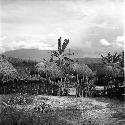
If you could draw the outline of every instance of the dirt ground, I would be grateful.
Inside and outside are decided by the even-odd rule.
[[[33,118],[37,118],[39,117],[43,120],[44,118],[44,123],[43,121],[38,123],[39,122],[34,121],[34,125],[36,124],[43,125],[89,125],[124,125],[125,123],[125,118],[124,109],[125,105],[124,102],[123,102],[116,100],[105,98],[84,98],[78,97],[80,98],[73,97],[69,96],[71,97],[47,96],[43,95],[31,96],[26,96],[27,99],[30,99],[25,103],[27,104],[19,104],[15,102],[14,102],[10,104],[8,102],[9,98],[11,98],[16,95],[1,95],[0,97],[0,123],[2,123],[2,121],[1,119],[3,119],[2,114],[3,114],[3,110],[2,110],[5,105],[6,104],[10,106],[13,106],[13,108],[19,111],[23,111],[26,113],[31,113],[33,114],[32,116]],[[53,111],[45,113],[35,112],[34,114],[31,112],[33,112],[34,107],[38,106],[43,100],[46,104],[50,105],[53,110]],[[1,103],[4,102],[5,102],[5,104]],[[4,113],[4,117],[6,117],[5,115]]]

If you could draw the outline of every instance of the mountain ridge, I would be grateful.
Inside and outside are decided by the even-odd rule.
[[[45,50],[29,49],[22,49],[18,50],[8,51],[2,54],[8,57],[11,57],[18,58],[26,60],[32,60],[37,61],[39,62],[43,60],[43,58],[47,60],[51,59],[50,58],[50,51],[52,50]],[[78,60],[79,62],[87,64],[96,63],[102,63],[101,58],[87,57],[83,57],[83,53],[79,50],[70,50],[71,53],[75,53],[75,55],[69,57],[75,60],[76,61]],[[67,53],[69,50],[66,50]]]

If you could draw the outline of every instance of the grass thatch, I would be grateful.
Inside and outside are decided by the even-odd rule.
[[[3,78],[9,77],[10,78],[17,78],[18,74],[16,69],[12,66],[12,64],[8,62],[4,56],[0,55],[0,73]]]
[[[46,73],[46,75],[52,78],[59,78],[63,77],[63,72],[59,66],[57,66],[57,64],[53,62],[44,62],[46,63],[40,62],[42,63],[38,63],[36,66],[37,71],[39,72],[43,71],[42,72]]]
[[[46,70],[46,64],[43,62],[41,62],[37,64],[36,67],[37,71],[39,72],[43,71],[44,73]]]
[[[93,74],[92,70],[86,65],[85,64],[73,63],[72,63],[70,67],[70,69],[74,72],[75,72],[80,75],[82,75],[89,76]]]

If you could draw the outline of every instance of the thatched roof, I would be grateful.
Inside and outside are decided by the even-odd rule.
[[[41,62],[37,64],[36,67],[37,71],[41,71],[45,72],[46,70],[46,64],[43,62]]]
[[[93,74],[92,70],[86,65],[85,64],[73,63],[70,65],[71,71],[73,71],[80,75],[84,75],[89,76]]]
[[[47,62],[43,63],[45,62],[41,62],[37,64],[36,67],[37,71],[41,72],[41,71],[45,73],[52,78],[59,78],[57,77],[61,78],[63,75],[63,73],[60,67],[59,66],[58,67],[56,63],[52,62]]]
[[[12,66],[12,64],[8,62],[4,56],[0,55],[0,73],[3,77],[7,77],[8,76],[11,78],[16,78],[18,74],[16,69]]]

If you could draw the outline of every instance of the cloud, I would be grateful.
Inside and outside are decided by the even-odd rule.
[[[0,54],[5,52],[5,50],[2,46],[0,41],[0,43]]]
[[[0,41],[2,41],[6,39],[8,37],[6,36],[0,36]]]
[[[114,45],[115,45],[119,47],[124,47],[124,36],[117,36],[116,41],[115,39]]]
[[[125,43],[124,42],[124,36],[117,36],[116,41],[117,42]]]
[[[48,49],[57,49],[57,40],[60,36],[64,38],[70,38],[70,43],[68,47],[79,49],[85,49],[84,53],[88,54],[89,52],[87,50],[91,51],[90,54],[94,53],[96,51],[102,52],[101,49],[104,51],[108,51],[106,47],[113,47],[114,51],[122,46],[122,42],[120,42],[122,38],[120,38],[123,34],[123,2],[119,0],[89,0],[67,0],[69,1],[63,0],[34,0],[14,0],[12,3],[11,0],[6,0],[7,2],[3,2],[1,13],[1,18],[0,22],[2,25],[1,31],[3,36],[7,36],[6,40],[3,40],[2,45],[6,51],[13,49],[27,48]],[[115,37],[119,36],[117,39]]]
[[[6,36],[0,36],[0,54],[4,52],[5,52],[5,50],[3,46],[3,42],[2,41],[6,39]]]
[[[19,38],[21,37],[18,38],[15,40],[9,42],[10,44],[7,44],[8,42],[4,43],[3,43],[5,47],[6,50],[12,50],[25,48],[23,49],[34,49],[45,50],[49,50],[53,49],[53,46],[50,44],[49,44],[46,42],[41,41],[36,38],[29,37]]]
[[[110,46],[112,44],[110,43],[106,40],[105,39],[101,39],[99,42],[104,46]]]
[[[109,42],[105,39],[100,39],[100,41],[98,41],[102,44],[101,45],[105,46],[109,46],[113,48],[113,49],[117,49],[125,47],[124,46],[124,36],[117,36],[115,40],[111,42]]]

